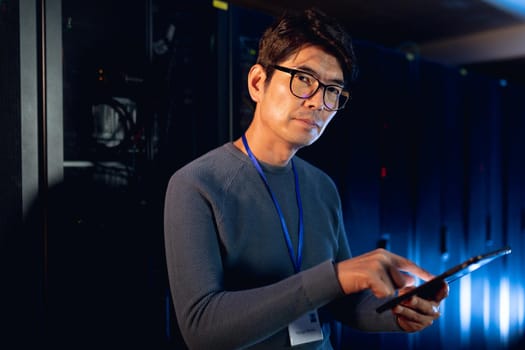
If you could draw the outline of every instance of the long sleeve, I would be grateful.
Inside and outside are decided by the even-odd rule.
[[[390,310],[380,313],[376,313],[376,308],[388,299],[378,299],[368,290],[357,294],[343,297],[330,304],[329,309],[337,320],[346,325],[359,330],[367,332],[403,332],[396,321],[394,314]],[[347,311],[352,309],[352,313]]]

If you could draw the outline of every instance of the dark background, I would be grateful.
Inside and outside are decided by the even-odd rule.
[[[6,44],[0,53],[2,117],[4,128],[2,139],[2,242],[2,272],[6,286],[2,295],[5,339],[64,348],[123,347],[135,346],[152,349],[184,349],[176,328],[166,278],[162,225],[163,195],[169,176],[182,165],[211,149],[240,136],[251,118],[251,103],[245,89],[245,76],[257,53],[257,41],[264,27],[273,20],[272,12],[230,4],[227,11],[212,6],[210,1],[62,1],[61,17],[47,19],[60,22],[62,37],[62,87],[63,103],[63,146],[63,181],[41,188],[23,215],[20,195],[24,144],[20,114],[20,48],[16,39],[24,33],[16,2],[0,1],[0,29]],[[435,274],[478,253],[510,245],[514,253],[453,284],[440,320],[420,334],[363,334],[344,328],[340,341],[341,349],[368,347],[372,349],[441,349],[450,348],[503,349],[517,347],[524,331],[525,293],[523,285],[525,211],[524,106],[525,87],[521,81],[471,67],[445,65],[371,39],[357,26],[354,37],[360,72],[349,107],[338,114],[319,141],[298,154],[326,171],[335,181],[341,192],[348,235],[355,256],[379,246],[408,257]]]

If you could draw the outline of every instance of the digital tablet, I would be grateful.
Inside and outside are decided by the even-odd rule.
[[[511,248],[507,246],[503,248],[477,256],[474,256],[460,264],[453,267],[441,274],[404,294],[396,297],[381,305],[375,310],[379,313],[392,308],[402,301],[416,295],[425,299],[430,299],[438,292],[442,285],[443,281],[450,283],[474,271],[497,258],[511,253]]]

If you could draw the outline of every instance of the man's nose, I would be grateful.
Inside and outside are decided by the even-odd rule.
[[[308,108],[315,109],[324,109],[323,95],[324,89],[323,91],[323,87],[320,87],[314,94],[305,100]]]

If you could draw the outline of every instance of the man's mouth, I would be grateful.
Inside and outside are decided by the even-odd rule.
[[[312,128],[320,128],[320,126],[315,120],[307,118],[295,118],[296,120],[301,122],[307,125]]]

